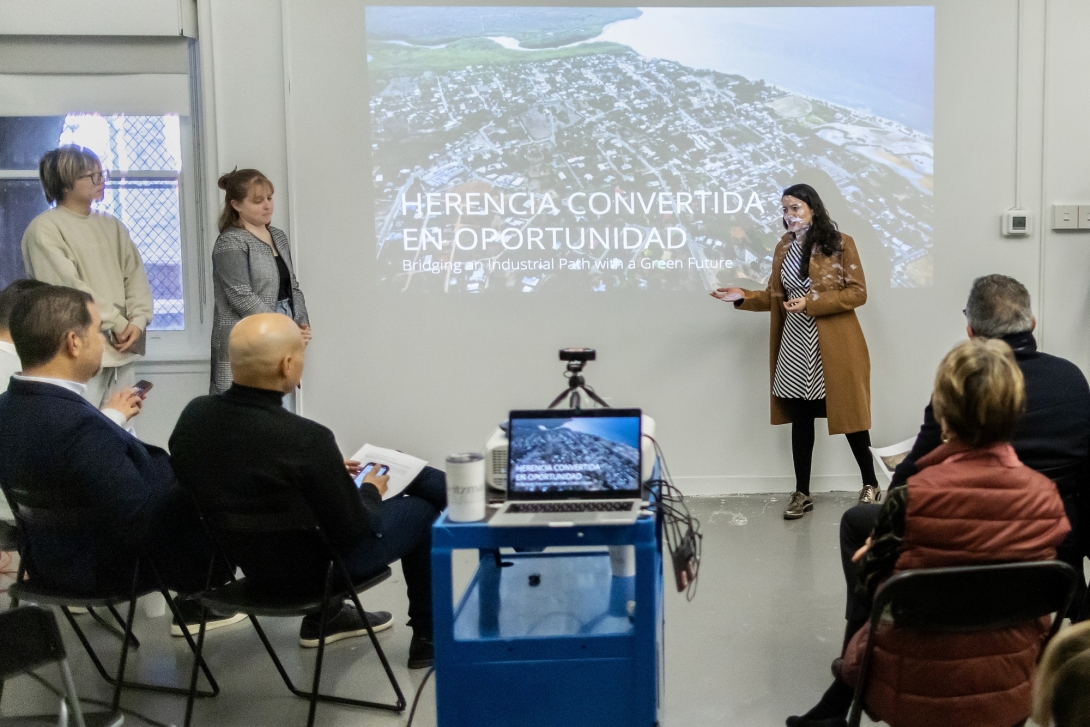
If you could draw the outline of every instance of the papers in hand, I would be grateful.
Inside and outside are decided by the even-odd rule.
[[[364,465],[364,470],[354,479],[358,488],[362,484],[363,478],[371,468],[367,465],[382,465],[388,468],[389,479],[387,492],[383,495],[383,500],[387,500],[402,493],[405,489],[428,463],[424,460],[393,450],[379,447],[366,443],[360,450],[353,455],[352,459]]]

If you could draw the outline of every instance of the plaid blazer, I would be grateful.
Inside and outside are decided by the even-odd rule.
[[[211,371],[210,394],[221,393],[231,386],[232,378],[228,357],[228,339],[233,326],[243,318],[256,313],[274,312],[279,288],[279,274],[272,248],[243,228],[227,228],[217,238],[212,254],[215,303],[211,341]],[[300,325],[309,324],[305,301],[294,272],[287,235],[283,231],[270,225],[269,230],[278,254],[284,259],[291,278],[291,299],[295,322]]]

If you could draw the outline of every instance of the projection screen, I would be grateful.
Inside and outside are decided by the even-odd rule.
[[[907,289],[932,285],[934,33],[934,7],[631,8],[374,6],[365,10],[377,283],[389,291],[489,295],[612,290],[700,291],[723,285],[764,286],[770,274],[772,250],[782,233],[781,189],[800,180],[816,186],[841,229],[853,235],[865,255],[869,281]]]

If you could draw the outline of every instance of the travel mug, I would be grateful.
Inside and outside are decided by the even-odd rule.
[[[484,456],[479,453],[464,453],[449,455],[446,460],[446,481],[447,485],[448,517],[451,521],[462,522],[478,521],[485,518],[486,508]]]

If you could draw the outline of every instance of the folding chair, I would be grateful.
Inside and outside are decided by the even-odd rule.
[[[229,544],[241,537],[252,541],[259,539],[267,557],[275,559],[283,541],[298,543],[297,535],[301,533],[318,549],[324,548],[328,562],[322,593],[302,593],[290,583],[292,573],[284,573],[285,587],[274,592],[256,587],[249,579],[232,577],[232,582],[217,588],[211,588],[201,595],[202,619],[197,641],[197,657],[202,653],[205,630],[205,619],[209,609],[240,612],[247,614],[283,681],[292,693],[310,700],[307,727],[313,727],[318,701],[398,712],[404,711],[406,701],[385,654],[367,618],[358,596],[391,576],[389,567],[367,578],[352,580],[340,557],[305,504],[299,501],[275,511],[245,512],[202,503],[200,509],[217,551],[217,555],[234,575],[236,565],[230,557]],[[349,597],[362,618],[372,644],[397,698],[393,704],[353,699],[323,694],[319,690],[325,646],[327,603],[342,601]],[[295,687],[258,621],[257,616],[295,617],[321,613],[318,648],[310,693]],[[192,691],[187,706],[184,726],[189,727],[192,714]],[[191,678],[191,690],[196,687],[197,672],[194,668]],[[215,566],[214,562],[209,571],[209,583]],[[245,573],[245,563],[238,563]]]
[[[859,727],[869,675],[869,667],[879,623],[888,606],[896,626],[920,630],[955,633],[997,630],[1025,624],[1043,616],[1054,614],[1048,639],[1057,631],[1074,597],[1076,574],[1070,566],[1057,560],[989,565],[910,570],[892,576],[877,591],[871,613],[868,638],[847,727]]]
[[[0,613],[0,683],[14,676],[35,670],[49,663],[58,663],[65,696],[60,715],[47,715],[28,717],[0,718],[0,727],[18,727],[34,725],[68,725],[67,715],[71,714],[77,727],[117,727],[123,723],[124,717],[116,711],[84,714],[81,708],[64,647],[54,615],[46,609],[34,606],[24,606]]]
[[[17,581],[8,590],[14,604],[24,600],[39,604],[58,606],[75,632],[102,678],[115,687],[112,705],[113,710],[118,710],[122,687],[189,696],[193,690],[181,687],[126,681],[124,677],[129,648],[140,648],[132,628],[139,596],[157,591],[161,593],[175,618],[182,622],[182,617],[158,572],[148,558],[138,557],[134,562],[130,587],[126,590],[105,590],[91,594],[76,592],[37,580],[26,572],[25,563],[21,562]],[[94,508],[73,506],[56,500],[53,496],[19,487],[0,485],[15,515],[17,526],[24,532],[33,532],[35,527],[53,529],[70,528],[76,531],[90,528],[106,517]],[[123,630],[114,632],[121,640],[122,644],[116,678],[109,673],[70,610],[71,605],[85,607],[93,613],[94,608],[106,608]],[[203,671],[212,690],[198,692],[198,696],[211,697],[219,693],[218,684],[206,664],[198,656],[196,663]],[[155,587],[141,586],[141,570],[150,571]],[[191,651],[196,655],[196,644],[186,628],[182,630]],[[115,606],[128,602],[127,619],[122,617]],[[111,625],[100,619],[102,623],[113,630]]]

